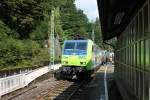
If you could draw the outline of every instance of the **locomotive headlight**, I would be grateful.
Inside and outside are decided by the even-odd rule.
[[[86,62],[80,62],[81,65],[86,65]]]
[[[83,62],[84,65],[86,65],[86,62]]]

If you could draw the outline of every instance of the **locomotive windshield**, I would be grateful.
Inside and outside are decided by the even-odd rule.
[[[71,50],[75,48],[75,42],[66,42],[64,50],[65,49],[71,49]]]
[[[65,45],[64,49],[63,54],[68,55],[86,55],[87,46],[87,42],[66,42]]]
[[[78,42],[76,48],[76,50],[81,50],[85,51],[87,46],[87,43],[85,42]]]

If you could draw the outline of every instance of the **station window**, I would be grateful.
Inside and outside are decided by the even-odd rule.
[[[137,67],[140,67],[140,45],[141,44],[137,43]]]
[[[150,43],[150,39],[147,39],[145,42],[145,64],[146,70],[149,70],[150,72],[150,48],[149,50]]]
[[[135,68],[136,62],[136,47],[134,43],[133,48],[133,55],[134,53],[133,58],[133,64]]]
[[[143,16],[142,11],[140,11],[139,16],[139,23],[138,24],[139,28],[138,26],[139,32],[138,33],[138,37],[141,38],[143,37],[143,18],[142,14]]]
[[[135,36],[136,40],[138,40],[138,34],[137,36],[138,32],[138,16],[136,16],[135,21],[135,31],[136,35]]]
[[[130,44],[130,24],[127,29],[127,34],[126,32],[127,36],[125,37],[127,37],[128,45]]]
[[[148,34],[148,4],[146,4],[144,8],[144,35],[147,36]]]
[[[134,63],[134,45],[131,45],[131,64],[133,67]]]
[[[131,46],[129,46],[129,56],[128,54],[129,58],[129,63],[128,61],[129,65],[131,65],[132,58],[131,55],[132,57],[131,52]]]
[[[124,49],[126,53],[125,54],[125,62],[123,62],[127,64],[128,62],[128,48],[126,48]]]
[[[135,41],[133,40],[134,38],[134,20],[131,24],[131,29],[130,27],[131,31],[131,36],[130,34],[131,38],[131,42]]]
[[[133,42],[134,42],[136,38],[135,39],[136,35],[135,24],[135,18],[132,24],[132,37],[133,35],[132,39],[133,37]]]
[[[135,65],[137,68],[137,44],[135,44]]]
[[[129,55],[129,48],[126,48],[126,56],[127,62],[125,63],[129,65],[129,58],[130,60]]]
[[[149,0],[148,9],[148,18],[149,26],[148,24],[149,28],[148,32],[150,32],[150,0]]]
[[[144,59],[145,61],[144,56],[144,48],[145,50],[144,45],[144,41],[141,41],[141,47],[139,48],[141,48],[140,52],[141,50],[140,55],[141,61],[140,59],[141,62],[141,66],[143,70],[145,65],[144,63]]]
[[[129,39],[129,44],[131,44],[132,40],[132,35],[131,37],[132,33],[132,22],[129,27],[129,37],[128,35]]]
[[[130,27],[128,25],[126,36],[128,42],[128,46],[130,43]]]
[[[133,57],[132,53],[133,55],[132,50],[132,44],[130,47],[130,66],[132,66]]]

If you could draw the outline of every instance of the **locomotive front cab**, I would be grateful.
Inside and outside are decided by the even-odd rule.
[[[62,58],[61,60],[62,66],[69,66],[67,67],[72,66],[72,67],[75,66],[73,67],[86,66],[87,64],[87,48],[88,44],[87,40],[67,40],[69,41],[65,41],[62,53]]]
[[[62,51],[61,63],[62,65],[60,72],[60,75],[57,76],[61,76],[65,78],[67,77],[68,78],[69,76],[69,79],[76,79],[73,77],[81,78],[86,77],[90,77],[90,76],[93,71],[93,67],[94,69],[93,65],[94,65],[92,58],[95,57],[93,51],[94,53],[94,47],[93,49],[94,43],[90,40],[66,40],[64,43]]]

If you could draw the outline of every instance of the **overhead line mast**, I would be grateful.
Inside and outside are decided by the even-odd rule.
[[[92,39],[94,43],[95,41],[95,35],[94,30],[95,32],[95,25],[93,20],[92,23],[93,21],[92,33]]]
[[[55,42],[54,33],[55,29],[54,16],[54,8],[52,8],[51,13],[50,22],[49,20],[49,25],[50,29],[49,27],[50,30],[48,32],[49,39],[49,43],[50,57],[50,61],[49,68],[52,69],[54,68],[51,68],[51,65],[54,65],[55,55],[55,49],[54,40]]]
[[[54,22],[54,10],[52,9],[51,22],[51,64],[54,64],[55,51],[54,48],[55,50],[54,43],[54,39],[55,41],[54,34],[54,28],[55,30],[54,25],[55,27]]]
[[[95,42],[95,38],[94,27],[92,30],[92,38],[93,42]]]

